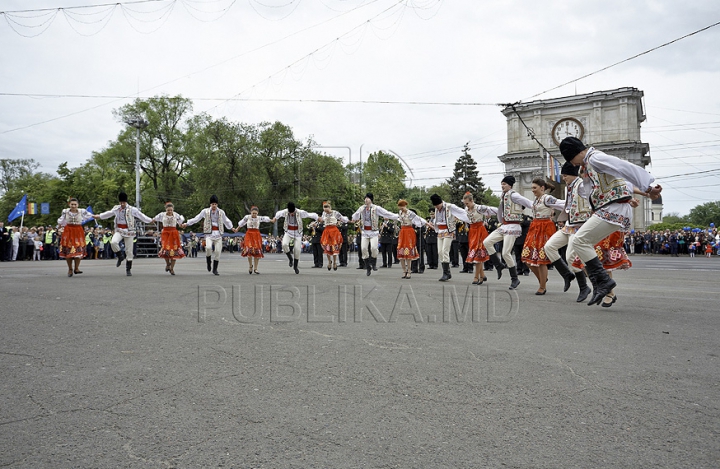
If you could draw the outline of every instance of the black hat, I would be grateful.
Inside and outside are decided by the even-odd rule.
[[[118,196],[118,200],[121,202],[126,202],[128,201],[128,197],[126,193],[124,192],[120,192]]]
[[[432,194],[430,198],[432,205],[434,206],[442,203],[442,198],[437,194]]]
[[[560,151],[563,156],[567,161],[571,160],[586,148],[586,147],[581,140],[575,137],[565,137],[561,142],[559,146]]]
[[[511,187],[514,186],[514,185],[516,181],[515,177],[511,175],[508,175],[503,178],[501,182],[503,182],[511,186]]]
[[[367,192],[365,198],[368,198],[372,201],[370,202],[374,202],[374,197],[372,193],[368,192],[368,194]]]
[[[288,212],[290,213],[294,213],[296,208],[294,203],[292,202],[288,202],[287,207]]]
[[[214,204],[212,203],[218,204],[218,198],[214,193],[210,198],[210,204]]]
[[[561,174],[566,175],[574,176],[578,176],[579,171],[579,167],[574,165],[568,161],[566,161],[563,165],[561,170]]]

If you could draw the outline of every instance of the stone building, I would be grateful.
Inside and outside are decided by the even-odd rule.
[[[504,164],[506,174],[513,174],[517,181],[515,190],[532,200],[533,196],[530,190],[532,180],[537,177],[547,178],[548,160],[541,147],[529,135],[521,120],[529,127],[537,140],[551,152],[551,158],[556,158],[560,167],[564,162],[558,147],[561,140],[568,136],[578,137],[586,144],[645,168],[650,163],[649,144],[641,142],[641,124],[646,118],[642,104],[643,92],[635,88],[626,87],[618,89],[544,100],[539,100],[506,107],[502,111],[507,121],[507,153],[498,157]],[[644,230],[651,221],[652,213],[650,200],[642,198],[643,203],[634,210],[634,226],[635,230]],[[564,199],[564,186],[553,192],[557,196]]]

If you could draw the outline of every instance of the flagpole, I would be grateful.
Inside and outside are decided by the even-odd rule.
[[[24,219],[24,211],[20,213],[22,214],[21,216],[21,220],[20,231],[22,230]]]

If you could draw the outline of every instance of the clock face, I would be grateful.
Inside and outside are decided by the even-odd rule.
[[[582,140],[584,133],[584,129],[581,123],[577,119],[571,118],[565,118],[558,121],[554,126],[552,130],[552,137],[556,145],[559,145],[562,140],[567,137],[575,137]]]

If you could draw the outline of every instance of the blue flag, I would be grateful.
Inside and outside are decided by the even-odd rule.
[[[41,215],[49,215],[50,213],[50,204],[48,203],[41,203]]]
[[[8,217],[8,222],[11,222],[17,218],[22,216],[26,214],[27,206],[27,195],[24,195],[21,200],[17,203],[15,207],[11,212]]]
[[[88,206],[86,209],[87,212],[94,215],[94,213],[91,206]],[[82,222],[83,225],[91,220],[89,220],[89,219]],[[97,221],[95,220],[96,225],[97,225]]]

